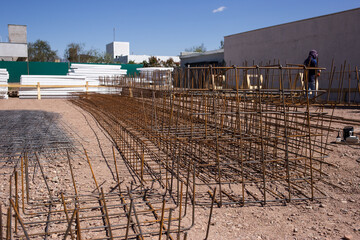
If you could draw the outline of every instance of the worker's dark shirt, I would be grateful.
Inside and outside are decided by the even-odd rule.
[[[308,67],[317,67],[318,63],[317,65],[317,60],[311,57],[309,57],[304,61],[304,65]],[[316,71],[318,70],[309,70],[309,82],[315,82],[316,77],[315,77],[316,75]]]

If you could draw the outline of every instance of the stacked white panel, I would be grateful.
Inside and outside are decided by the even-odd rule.
[[[9,84],[8,83],[9,75],[7,71],[7,69],[0,69],[0,84],[3,85]],[[8,99],[8,89],[7,85],[5,88],[5,86],[1,86],[0,89],[0,99]]]
[[[85,87],[86,81],[84,76],[69,76],[47,75],[22,75],[20,81],[20,85],[35,85],[40,84],[40,93],[42,98],[59,98],[70,97],[74,93],[79,92],[83,92],[86,90]],[[19,90],[19,98],[37,98],[38,95],[38,91],[36,87],[35,88],[21,87]],[[65,88],[59,88],[53,87],[55,88],[47,87],[48,88],[41,87],[42,85],[55,86],[68,86]]]
[[[127,70],[121,69],[121,65],[114,65],[92,64],[71,64],[71,66],[68,73],[69,76],[86,76],[86,82],[87,80],[89,85],[94,86],[100,85],[99,77],[100,78],[108,77],[112,78],[115,78],[120,76],[124,76],[127,74]]]

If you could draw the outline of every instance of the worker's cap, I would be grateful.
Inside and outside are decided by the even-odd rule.
[[[318,57],[318,52],[317,51],[313,49],[313,51],[312,49],[309,53],[309,56],[313,56],[311,57],[316,58]]]

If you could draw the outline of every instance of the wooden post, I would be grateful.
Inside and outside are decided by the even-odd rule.
[[[37,99],[40,100],[41,100],[41,95],[40,88],[40,84],[41,83],[37,82],[37,91],[38,95]]]

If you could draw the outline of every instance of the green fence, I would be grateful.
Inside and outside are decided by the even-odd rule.
[[[7,82],[13,83],[20,82],[20,76],[23,75],[66,75],[68,72],[71,63],[41,62],[24,62],[4,61],[0,61],[0,68],[6,68],[9,74],[9,81]],[[144,65],[140,64],[121,64],[121,70],[126,68],[128,76],[133,76],[134,74],[138,74],[137,68],[140,68]],[[120,65],[120,64],[108,64],[111,65]]]
[[[130,76],[134,76],[135,74],[138,75],[139,73],[140,72],[135,69],[140,68],[144,67],[143,66],[143,64],[121,64],[122,67],[120,68],[128,70],[127,71],[127,75]]]
[[[20,80],[20,76],[28,74],[28,71],[27,62],[14,62],[0,61],[0,68],[6,68],[9,74],[9,78],[8,82],[19,82]]]

